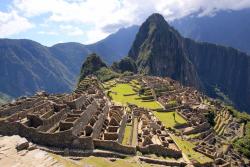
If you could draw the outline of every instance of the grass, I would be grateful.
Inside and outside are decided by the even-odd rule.
[[[125,129],[124,135],[122,143],[124,145],[130,145],[130,139],[132,127],[131,125],[127,125]]]
[[[112,80],[106,82],[102,84],[104,88],[105,89],[109,89],[114,85],[116,84],[116,79],[112,79]]]
[[[154,112],[154,115],[167,127],[171,127],[172,129],[175,125],[180,124],[184,124],[188,122],[177,113],[177,112]],[[174,117],[174,113],[175,113],[175,120]]]
[[[110,95],[114,102],[116,102],[120,103],[124,105],[127,105],[127,103],[134,104],[138,106],[138,107],[142,107],[150,109],[158,109],[163,107],[157,102],[153,100],[151,101],[143,101],[139,95],[133,90],[131,85],[129,84],[116,84],[115,86],[110,89],[110,90],[112,93]],[[127,96],[129,94],[135,94],[133,95]],[[124,96],[125,94],[126,96]]]
[[[116,161],[112,162],[107,159],[100,157],[96,157],[92,156],[84,158],[78,161],[74,161],[67,158],[65,158],[61,156],[53,154],[51,154],[54,159],[56,160],[61,164],[66,167],[80,167],[84,166],[99,167],[124,167],[122,166],[131,167],[150,167],[151,165],[144,163],[137,162],[134,158],[118,159]]]
[[[131,145],[134,146],[136,146],[137,142],[137,132],[138,128],[137,130],[138,124],[138,118],[134,118],[133,132],[132,141]]]
[[[133,157],[128,157],[124,159],[117,159],[117,160],[113,162],[105,158],[100,157],[96,157],[92,156],[83,158],[80,160],[72,160],[68,158],[63,157],[59,155],[57,155],[50,153],[51,156],[57,161],[65,167],[81,167],[85,166],[92,167],[125,167],[123,166],[130,167],[150,167],[155,166],[157,167],[161,165],[151,164],[149,164],[144,162],[138,161],[137,158]],[[169,160],[167,159],[165,158],[165,160]]]
[[[176,136],[172,135],[171,136],[171,137],[178,146],[183,152],[184,153],[185,153],[190,160],[194,159],[195,160],[202,164],[209,162],[213,162],[214,161],[210,158],[198,152],[197,152],[193,149],[195,146],[194,144],[188,141],[184,140],[183,140],[180,138]]]
[[[200,133],[195,133],[197,134],[193,134],[187,135],[191,138],[195,138],[200,136]]]

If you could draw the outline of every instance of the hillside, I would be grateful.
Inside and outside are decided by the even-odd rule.
[[[0,105],[7,103],[11,101],[11,97],[5,94],[0,92]]]
[[[246,52],[250,53],[250,44],[249,46],[250,40],[250,19],[249,21],[250,13],[250,9],[243,9],[245,10],[233,11],[220,11],[216,13],[212,16],[205,16],[199,17],[196,13],[179,19],[172,22],[171,21],[171,25],[175,27],[183,36],[197,40],[202,41],[214,43],[233,47]]]
[[[31,95],[36,91],[42,89],[46,90],[46,91],[55,93],[58,92],[67,92],[71,90],[73,86],[75,80],[72,73],[61,62],[54,58],[48,48],[36,42],[29,40],[14,40],[2,39],[0,42],[0,84],[0,92],[2,92],[13,97],[16,97],[22,95]]]
[[[250,80],[249,76],[250,68],[250,57],[244,53],[232,48],[225,47],[207,43],[196,42],[190,39],[185,39],[174,29],[170,26],[168,24],[160,14],[153,14],[143,23],[129,52],[129,55],[136,63],[139,73],[143,74],[161,76],[167,76],[180,81],[182,84],[196,87],[212,97],[217,97],[215,90],[217,88],[232,101],[235,106],[242,110],[249,111],[250,105],[249,101],[250,97]]]
[[[109,64],[111,64],[115,61],[119,61],[120,60],[125,56],[127,55],[128,51],[131,46],[133,42],[137,32],[138,32],[139,26],[133,26],[126,28],[122,28],[115,33],[102,40],[98,42],[87,46],[88,49],[102,56],[102,59]]]
[[[44,46],[34,41],[21,39],[20,40],[10,39],[0,39],[0,91],[13,97],[15,97],[34,94],[37,90],[45,90],[51,93],[69,92],[74,88],[79,75],[82,61],[91,53],[94,52],[101,53],[103,60],[111,64],[114,61],[120,60],[121,56],[126,55],[134,37],[138,27],[135,26],[124,29],[122,29],[116,33],[109,36],[105,39],[94,44],[89,45],[85,45],[78,43],[62,43],[49,47]]]

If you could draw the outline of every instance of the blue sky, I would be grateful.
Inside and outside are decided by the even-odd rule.
[[[250,0],[167,0],[0,0],[0,38],[26,38],[34,40],[48,46],[58,43],[65,42],[79,42],[85,44],[93,43],[104,38],[114,32],[123,27],[128,27],[135,24],[139,25],[151,14],[155,12],[160,13],[169,21],[183,17],[198,11],[200,12],[199,16],[211,15],[220,10],[238,10],[250,7]]]

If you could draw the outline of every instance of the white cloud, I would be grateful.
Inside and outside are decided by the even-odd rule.
[[[1,12],[0,10],[0,37],[7,37],[11,35],[26,31],[27,30],[33,27],[35,26],[29,22],[26,18],[20,16],[14,11],[7,13]]]
[[[38,34],[53,35],[58,35],[58,32],[52,31],[38,31]]]
[[[60,25],[59,27],[62,34],[65,34],[69,36],[77,36],[85,34],[83,33],[85,32],[78,27],[70,25]]]
[[[213,14],[220,10],[237,10],[250,7],[250,0],[178,0],[14,0],[12,7],[13,9],[18,11],[21,15],[27,18],[34,18],[43,15],[47,17],[46,23],[50,22],[69,25],[72,24],[77,25],[81,25],[92,28],[82,30],[76,26],[77,27],[69,27],[67,31],[65,28],[66,35],[73,36],[82,35],[86,34],[88,38],[88,42],[98,40],[117,30],[118,28],[125,27],[135,24],[140,24],[151,14],[155,12],[162,13],[167,20],[171,20],[185,16],[196,12],[200,12],[200,16]]]

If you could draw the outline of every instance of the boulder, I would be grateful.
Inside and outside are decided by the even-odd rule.
[[[17,141],[16,148],[18,151],[26,149],[29,147],[29,143],[25,138],[21,138],[21,139]]]

